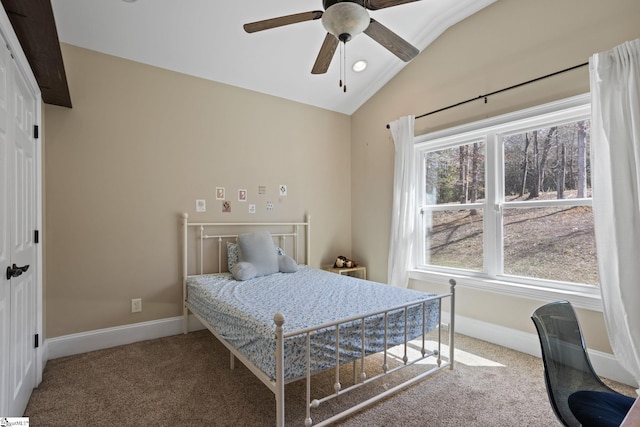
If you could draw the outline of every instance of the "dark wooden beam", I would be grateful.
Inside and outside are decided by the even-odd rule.
[[[56,25],[50,0],[1,0],[3,5],[37,81],[42,93],[42,98],[45,103],[67,107],[72,107]]]

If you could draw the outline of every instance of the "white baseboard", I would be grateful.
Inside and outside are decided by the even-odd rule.
[[[183,316],[176,317],[97,330],[57,337],[45,340],[44,361],[48,360],[122,345],[179,334],[183,332]],[[196,318],[189,315],[189,330],[193,331],[205,328]]]
[[[456,323],[455,328],[456,332],[465,335],[492,343],[541,358],[540,342],[537,334],[533,334],[460,316],[456,316]],[[633,378],[619,363],[614,355],[595,350],[588,350],[590,361],[595,371],[602,377],[638,388],[638,386]],[[448,314],[442,318],[448,318]]]
[[[183,317],[177,317],[98,330],[58,337],[46,340],[43,352],[45,361],[51,359],[152,339],[175,335],[182,333]],[[539,339],[537,335],[460,316],[456,316],[456,332],[465,335],[509,348],[538,357],[541,356]],[[613,355],[595,350],[589,350],[589,354],[592,365],[598,374],[606,378],[638,388],[632,376],[624,370]],[[189,321],[189,331],[204,329],[203,325],[194,317],[190,314]],[[443,318],[448,319],[448,313],[443,313]]]

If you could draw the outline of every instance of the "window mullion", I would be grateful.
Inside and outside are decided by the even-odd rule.
[[[504,174],[502,164],[502,152],[498,135],[494,133],[488,133],[486,139],[486,147],[487,157],[485,163],[487,169],[485,173],[486,181],[486,198],[484,244],[484,268],[485,272],[489,277],[494,278],[502,272],[502,229],[501,202],[503,199],[502,178]]]
[[[416,265],[426,265],[426,246],[425,242],[426,236],[426,220],[425,215],[431,215],[431,212],[426,212],[424,208],[418,207],[418,210],[416,214],[417,227],[416,228],[418,236],[419,234],[418,243],[414,247],[414,254],[413,259]],[[419,197],[416,198],[417,204],[421,206],[425,204],[426,185],[425,181],[426,171],[426,166],[425,161],[426,155],[424,151],[418,150],[417,147],[414,151],[418,164],[416,170],[420,170],[418,185]]]

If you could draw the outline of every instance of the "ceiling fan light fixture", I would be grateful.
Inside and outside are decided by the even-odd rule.
[[[322,23],[326,30],[343,42],[349,41],[353,37],[363,32],[369,26],[370,20],[369,15],[366,9],[357,3],[345,2],[338,2],[327,8],[322,17]]]

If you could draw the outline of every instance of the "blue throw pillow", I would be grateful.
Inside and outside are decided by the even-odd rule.
[[[239,261],[239,251],[237,243],[228,241],[226,242],[227,250],[227,256],[228,272],[232,272],[233,268]],[[286,255],[285,251],[279,246],[275,246],[275,250],[277,255]]]
[[[286,255],[278,255],[278,264],[280,272],[288,273],[292,273],[298,271],[298,266],[296,262],[290,257]]]
[[[237,262],[234,266],[231,272],[233,276],[236,280],[241,281],[248,280],[256,277],[256,270],[252,263],[245,262]]]
[[[278,257],[276,253],[272,237],[269,232],[262,232],[247,233],[238,235],[239,259],[240,262],[247,262],[254,265],[256,272],[256,277],[261,276],[268,275],[279,272]]]

